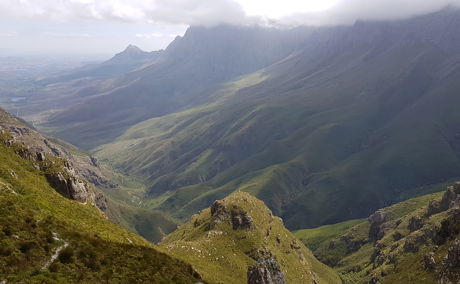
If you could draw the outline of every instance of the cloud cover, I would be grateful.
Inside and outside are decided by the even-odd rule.
[[[341,0],[331,9],[317,13],[293,14],[281,20],[282,24],[297,25],[313,25],[317,26],[328,25],[344,25],[352,24],[357,21],[399,20],[439,11],[450,6],[456,8],[460,7],[460,0]]]
[[[273,23],[295,25],[324,25],[349,24],[359,20],[384,20],[401,19],[436,11],[450,5],[460,6],[460,0],[339,0],[336,5],[325,11],[310,13],[296,13],[274,21],[262,16],[247,16],[244,9],[245,3],[254,4],[250,3],[259,0],[0,0],[0,16],[57,21],[92,20],[115,21],[195,25],[236,24],[255,24]],[[296,6],[291,3],[294,12]],[[280,1],[278,0],[264,0],[268,1]],[[264,1],[260,1],[262,6]]]
[[[197,25],[210,25],[222,23],[232,23],[245,22],[248,20],[241,6],[233,0],[0,0],[0,16],[22,18],[47,20],[64,22],[78,20],[92,20],[138,22]]]

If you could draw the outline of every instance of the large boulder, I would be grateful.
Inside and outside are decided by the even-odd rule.
[[[63,173],[60,172],[47,174],[45,176],[52,187],[59,193],[65,197],[75,200],[82,203],[93,202],[95,198],[94,193],[90,189],[86,183],[76,178],[71,176],[67,176]]]
[[[385,227],[386,215],[384,211],[382,210],[378,210],[369,217],[368,220],[370,224],[369,239],[374,242],[381,239],[385,234]]]

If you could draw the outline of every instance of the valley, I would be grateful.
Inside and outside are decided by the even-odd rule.
[[[396,20],[361,20],[348,25],[286,27],[226,24],[189,26],[183,36],[175,36],[165,49],[147,52],[132,44],[105,61],[32,61],[28,59],[0,58],[0,62],[11,62],[0,69],[0,221],[0,283],[165,283],[332,284],[457,283],[460,278],[459,214],[460,202],[460,95],[460,8],[449,6],[434,12]]]

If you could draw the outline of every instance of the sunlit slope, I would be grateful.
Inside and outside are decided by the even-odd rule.
[[[272,276],[282,274],[287,283],[321,283],[328,284],[341,283],[339,277],[333,270],[316,260],[310,251],[284,227],[281,219],[272,215],[271,211],[261,201],[246,193],[238,192],[220,201],[216,201],[210,209],[206,209],[196,215],[189,221],[167,237],[161,244],[167,251],[181,259],[191,262],[204,279],[212,283],[261,283],[259,282],[247,282],[249,267],[259,263],[259,267],[266,267]]]
[[[150,204],[183,219],[210,205],[213,200],[224,197],[236,189],[249,192],[261,199],[278,215],[282,216],[291,230],[365,217],[377,209],[409,197],[429,192],[432,185],[457,178],[460,171],[458,129],[460,119],[457,108],[460,98],[457,94],[460,87],[460,67],[452,63],[456,53],[452,49],[457,43],[455,34],[448,40],[436,32],[460,22],[457,13],[446,12],[409,21],[393,23],[359,23],[347,32],[334,36],[334,41],[318,41],[306,46],[305,51],[291,56],[270,68],[223,85],[212,97],[211,102],[173,114],[148,120],[132,127],[113,143],[99,147],[97,154],[116,167],[144,179],[149,186],[148,197],[158,199]],[[434,38],[425,41],[419,34]]]

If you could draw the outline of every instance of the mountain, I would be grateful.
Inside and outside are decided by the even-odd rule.
[[[458,240],[460,232],[459,222],[460,214],[460,184],[456,183],[445,191],[408,200],[374,212],[367,220],[354,221],[354,225],[350,226],[342,224],[338,224],[316,229],[298,231],[294,234],[304,241],[307,246],[315,247],[314,252],[319,259],[335,268],[340,274],[345,283],[457,283],[460,279],[460,244]],[[319,243],[308,237],[312,235],[323,235],[327,231],[335,231],[336,235],[323,238]]]
[[[192,263],[205,280],[211,283],[326,283],[331,284],[342,282],[335,272],[315,259],[310,251],[284,227],[281,219],[272,215],[271,211],[265,206],[263,202],[246,193],[237,192],[221,200],[215,201],[211,207],[202,211],[163,240],[160,245],[169,253],[185,261]]]
[[[47,154],[34,156],[33,151],[25,144],[15,141],[10,132],[2,128],[0,132],[0,204],[0,283],[116,283],[123,281],[134,283],[200,283],[200,277],[190,265],[164,254],[161,249],[142,238],[110,222],[91,202],[87,181],[77,179],[66,165],[65,161]],[[60,191],[65,184],[68,191]]]
[[[129,128],[114,141],[96,149],[95,155],[120,170],[143,179],[148,188],[145,204],[184,219],[237,190],[247,191],[264,201],[275,214],[282,217],[289,229],[307,228],[365,217],[378,209],[408,198],[432,192],[438,184],[459,179],[460,168],[458,138],[460,119],[457,109],[460,72],[458,49],[460,45],[460,14],[458,10],[447,9],[440,12],[403,21],[383,22],[358,22],[352,27],[319,29],[312,31],[303,47],[277,63],[256,72],[222,84],[202,103],[173,113],[143,121]]]
[[[87,78],[98,79],[107,79],[119,76],[124,75],[146,64],[151,63],[161,56],[163,50],[150,52],[146,52],[133,45],[129,45],[125,50],[117,54],[110,59],[101,63],[87,65],[67,72],[63,74],[59,74],[52,76],[39,78],[37,82],[43,85],[61,83],[68,81]]]
[[[189,28],[183,37],[176,38],[161,55],[155,63],[130,73],[121,78],[83,89],[78,92],[66,91],[72,94],[66,105],[62,104],[61,108],[41,123],[41,127],[54,135],[85,149],[90,149],[113,140],[129,127],[137,123],[153,117],[159,117],[195,105],[207,102],[212,90],[222,83],[239,76],[247,74],[268,66],[286,57],[301,46],[304,38],[310,33],[310,29],[297,29],[285,31],[274,29],[251,27],[218,26],[210,28],[200,27]],[[59,97],[59,92],[50,90],[54,98]],[[40,100],[41,96],[37,95],[35,101]]]

